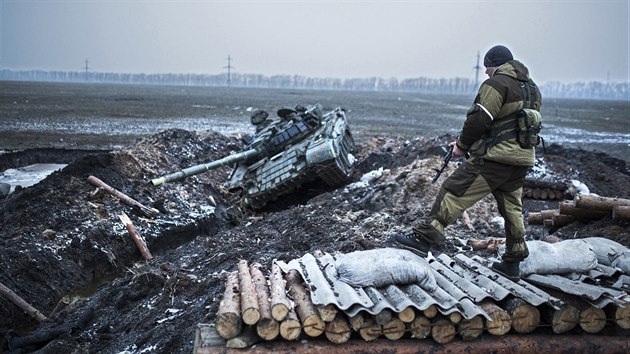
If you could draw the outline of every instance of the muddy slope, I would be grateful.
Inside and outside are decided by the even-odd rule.
[[[269,268],[273,259],[291,260],[313,251],[346,252],[387,246],[389,233],[408,230],[411,225],[428,212],[440,185],[431,183],[435,168],[440,168],[442,148],[452,137],[423,138],[414,140],[374,138],[358,145],[356,181],[365,173],[383,168],[383,175],[366,185],[351,185],[334,191],[312,186],[298,196],[283,198],[262,211],[242,210],[235,212],[239,197],[221,187],[231,171],[226,167],[158,188],[149,184],[150,179],[174,170],[225,156],[242,148],[244,142],[238,137],[227,137],[212,131],[197,133],[180,130],[168,130],[121,151],[80,155],[67,167],[34,186],[17,192],[0,202],[0,281],[50,318],[40,325],[4,297],[0,297],[0,333],[5,339],[5,351],[27,352],[39,349],[41,353],[78,352],[191,352],[195,325],[201,322],[213,323],[222,291],[225,272],[234,270],[239,259],[258,262]],[[593,194],[630,198],[630,177],[625,163],[601,154],[565,149],[556,145],[547,148],[548,154],[540,158],[536,169],[537,177],[565,182],[575,179],[587,185]],[[448,240],[443,252],[454,252],[457,243],[453,240],[502,236],[502,230],[493,220],[498,214],[492,198],[488,197],[468,210],[471,222],[468,226],[460,222],[448,228]],[[630,247],[630,225],[605,219],[587,224],[575,223],[555,231],[562,238],[604,236]],[[160,212],[158,217],[150,218],[107,194],[97,193],[87,179],[91,175]],[[118,217],[123,211],[129,216],[146,240],[154,259],[144,261]],[[556,207],[558,201],[538,201],[525,199],[526,212]],[[541,228],[529,227],[529,237],[536,238],[543,234]],[[453,162],[443,174],[447,175],[456,167]]]

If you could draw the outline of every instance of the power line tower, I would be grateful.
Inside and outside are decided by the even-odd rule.
[[[482,68],[480,65],[480,53],[478,50],[477,57],[477,65],[472,68],[475,69],[476,74],[475,77],[475,81],[474,90],[477,90],[479,86],[479,72]]]
[[[228,65],[223,68],[227,68],[228,72],[227,77],[227,86],[230,87],[231,85],[231,69],[235,68],[231,65],[232,58],[229,54],[227,58],[228,64]]]
[[[85,69],[85,80],[87,83],[88,79],[88,70],[90,69],[88,65],[88,59],[86,59],[85,62],[84,71]]]

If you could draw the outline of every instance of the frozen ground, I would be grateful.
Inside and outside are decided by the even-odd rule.
[[[405,137],[455,135],[460,129],[473,96],[436,96],[413,93],[392,93],[274,90],[225,88],[140,86],[1,82],[0,87],[0,150],[27,149],[37,147],[65,147],[107,149],[118,148],[133,142],[138,138],[172,128],[197,131],[210,129],[225,134],[251,131],[249,116],[254,109],[264,109],[273,114],[278,107],[321,103],[327,110],[339,106],[345,108],[356,139],[360,141],[373,136],[401,136]],[[628,102],[612,101],[574,100],[543,98],[544,134],[546,143],[579,148],[589,151],[600,151],[630,163],[630,109]]]
[[[413,222],[426,215],[440,186],[430,182],[442,162],[439,155],[461,125],[468,99],[460,97],[430,97],[411,94],[386,94],[180,88],[0,83],[0,150],[25,150],[0,155],[0,172],[45,161],[68,165],[35,185],[16,191],[0,202],[0,282],[16,292],[50,319],[40,324],[2,296],[0,302],[0,348],[12,346],[12,352],[65,353],[191,353],[196,324],[214,322],[224,287],[225,274],[234,270],[239,259],[262,263],[268,269],[273,259],[288,261],[319,250],[330,253],[372,249],[387,245],[390,233],[408,231]],[[243,147],[239,126],[249,129],[249,109],[260,108],[274,112],[278,107],[320,102],[327,107],[346,106],[357,145],[356,182],[365,173],[383,168],[388,173],[360,188],[309,189],[262,211],[245,210],[239,215],[229,212],[239,205],[239,196],[221,187],[231,171],[225,166],[158,189],[149,184],[151,178],[226,155]],[[535,170],[538,178],[552,177],[556,181],[580,180],[598,195],[630,198],[628,164],[605,154],[570,148],[553,142]],[[549,100],[549,107],[558,107],[557,116],[550,114],[549,125],[579,130],[576,135],[597,131],[622,139],[627,133],[627,103]],[[459,222],[450,226],[444,252],[455,252],[454,241],[502,236],[495,202],[489,196],[469,209],[470,225]],[[576,222],[553,231],[552,235],[564,239],[600,236],[630,246],[630,225],[607,218],[587,223]],[[161,213],[152,219],[107,194],[97,193],[87,178],[93,175]],[[118,216],[126,212],[146,240],[154,259],[143,260]],[[524,213],[557,207],[558,200],[524,200]],[[211,127],[221,121],[226,132],[174,130],[160,131],[164,127]],[[528,224],[527,239],[538,239],[550,231]],[[600,145],[620,154],[627,150],[627,145],[604,142]],[[609,326],[604,334],[625,338]],[[486,251],[470,251],[483,257],[495,257]],[[452,162],[441,179],[454,170]],[[577,331],[557,340],[585,333]]]

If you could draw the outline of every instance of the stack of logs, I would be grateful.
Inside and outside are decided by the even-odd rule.
[[[311,300],[310,293],[299,272],[292,270],[285,275],[274,262],[268,280],[264,276],[259,263],[248,264],[242,259],[238,264],[238,270],[227,276],[224,294],[219,306],[215,324],[217,333],[226,341],[227,348],[246,348],[262,340],[269,341],[281,338],[290,341],[295,341],[303,334],[309,337],[318,337],[323,334],[332,343],[339,344],[347,342],[353,333],[366,341],[372,341],[382,336],[392,340],[400,339],[408,332],[411,338],[421,339],[431,338],[438,343],[444,344],[454,340],[457,334],[464,340],[472,340],[479,337],[486,331],[493,335],[505,335],[511,330],[517,333],[530,333],[541,325],[541,318],[557,333],[565,333],[578,326],[588,333],[597,333],[603,329],[607,321],[613,321],[626,330],[630,328],[630,307],[616,307],[608,313],[596,307],[565,303],[559,310],[543,305],[540,309],[514,297],[502,301],[500,305],[487,300],[479,304],[492,320],[479,316],[466,320],[458,311],[447,315],[440,314],[435,304],[422,311],[411,306],[398,313],[386,309],[374,315],[361,312],[351,317],[333,305],[314,305]]]
[[[613,220],[630,220],[630,199],[603,197],[592,195],[583,195],[577,194],[573,201],[569,201],[559,202],[559,209],[544,210],[540,212],[531,212],[528,216],[528,223],[531,225],[542,225],[546,228],[556,228],[567,225],[575,221],[587,222],[600,219],[611,214]]]
[[[531,179],[524,179],[523,196],[529,198],[533,199],[552,200],[560,200],[564,198],[567,193],[567,186],[565,183],[557,182],[553,182],[541,180]]]

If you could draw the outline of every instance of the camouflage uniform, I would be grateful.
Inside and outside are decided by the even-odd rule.
[[[455,222],[465,210],[492,192],[497,202],[499,211],[505,220],[506,248],[503,260],[507,262],[519,262],[526,258],[529,253],[524,238],[525,230],[522,215],[522,193],[523,181],[529,168],[534,165],[535,155],[534,148],[523,149],[513,138],[490,146],[491,128],[501,124],[502,118],[512,117],[523,108],[523,96],[517,80],[526,83],[529,79],[528,69],[518,60],[511,60],[497,68],[493,75],[482,84],[471,108],[468,112],[462,131],[456,142],[460,149],[469,153],[470,157],[442,184],[440,191],[427,218],[413,228],[414,233],[419,239],[423,239],[433,246],[437,245],[444,240],[444,227]],[[535,92],[533,107],[540,112],[541,102],[539,91]]]

